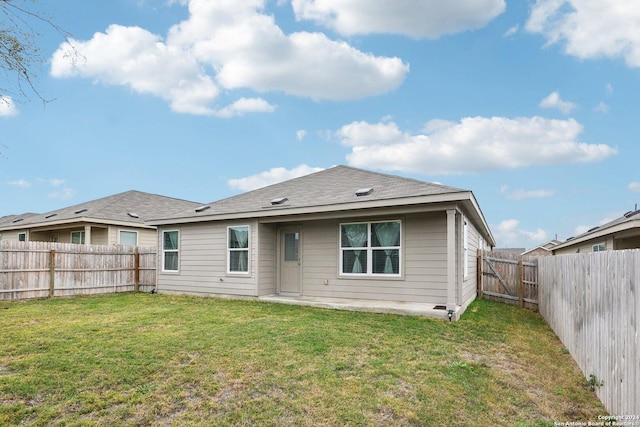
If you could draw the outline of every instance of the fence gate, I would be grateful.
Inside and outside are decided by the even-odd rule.
[[[537,309],[538,301],[538,264],[536,258],[530,258],[505,252],[490,252],[478,251],[478,297],[495,300],[532,309]]]

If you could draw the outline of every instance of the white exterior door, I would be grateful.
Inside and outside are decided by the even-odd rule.
[[[287,295],[300,295],[301,289],[301,253],[300,248],[301,234],[299,228],[293,229],[281,229],[280,236],[280,252],[279,256],[280,264],[280,293]]]

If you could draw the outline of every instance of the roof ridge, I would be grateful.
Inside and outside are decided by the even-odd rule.
[[[284,183],[288,183],[299,180],[299,179],[306,178],[312,175],[316,175],[338,167],[339,166],[334,166],[329,168],[303,175],[293,178],[277,182],[250,190],[242,192],[220,199],[215,200],[204,204],[205,205],[209,205],[214,204],[220,202],[231,200],[238,197],[244,197],[249,194],[250,194],[277,186]]]
[[[402,179],[412,181],[421,184],[426,184],[433,185],[439,187],[453,190],[464,191],[469,191],[456,187],[447,186],[442,184],[422,180],[415,178],[397,175],[390,174],[390,173],[374,171],[367,170],[345,165],[339,165],[335,167],[340,167],[366,173],[373,174],[389,178],[398,179]]]
[[[425,184],[430,185],[444,189],[462,192],[470,191],[459,188],[421,180],[387,173],[372,171],[345,165],[336,165],[314,172],[293,178],[281,181],[251,190],[243,192],[224,198],[205,203],[204,205],[212,205],[220,202],[233,200],[234,198],[245,197],[250,194],[268,189],[285,183],[289,184],[295,181],[326,173],[340,169],[345,169],[392,179],[401,180],[405,180],[424,185]]]

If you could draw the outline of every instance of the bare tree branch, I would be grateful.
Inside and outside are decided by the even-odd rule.
[[[37,27],[52,30],[68,43],[70,34],[55,23],[50,15],[39,9],[37,0],[0,0],[0,97],[4,95],[28,99],[30,94],[34,94],[45,104],[52,100],[45,98],[35,84],[38,66],[45,62],[36,41],[45,35]]]

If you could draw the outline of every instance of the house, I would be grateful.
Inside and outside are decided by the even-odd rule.
[[[128,191],[122,193],[49,212],[41,214],[12,215],[0,219],[0,239],[19,241],[48,241],[55,242],[106,245],[119,244],[137,246],[157,246],[157,231],[155,227],[145,224],[145,219],[173,213],[198,206],[198,203],[136,191]]]
[[[148,223],[159,228],[159,256],[156,291],[163,293],[259,298],[276,295],[284,298],[303,299],[362,300],[376,302],[420,303],[440,310],[440,316],[457,318],[476,297],[476,249],[493,247],[495,243],[479,205],[471,191],[342,166],[329,169],[245,193],[162,218],[153,219]]]
[[[536,247],[521,253],[522,256],[535,257],[544,256],[548,256],[553,255],[553,248],[562,243],[558,240],[554,239]]]
[[[519,256],[525,252],[527,248],[493,248],[494,253],[495,252],[499,252],[508,256]]]
[[[621,217],[614,220],[603,225],[591,228],[586,232],[574,237],[569,238],[564,242],[554,247],[553,251],[555,255],[561,254],[593,252],[612,250],[635,249],[640,247],[640,210],[634,210],[626,213]]]

